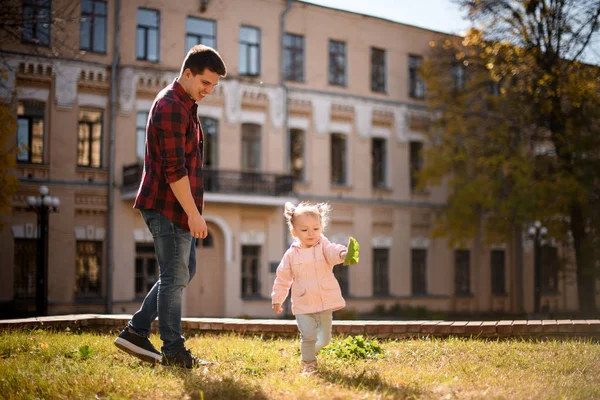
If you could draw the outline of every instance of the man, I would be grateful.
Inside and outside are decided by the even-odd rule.
[[[208,364],[195,356],[185,348],[181,322],[183,290],[195,274],[196,268],[195,244],[197,240],[207,237],[207,225],[201,214],[204,205],[202,171],[203,137],[197,114],[197,103],[212,93],[220,78],[226,76],[226,66],[218,53],[210,47],[197,45],[189,51],[184,61],[178,78],[158,94],[152,106],[147,122],[144,167],[134,207],[139,209],[153,237],[155,250],[159,266],[159,279],[146,296],[141,306],[115,341],[117,347],[145,361],[192,368]],[[148,339],[153,321],[158,317],[159,335],[163,343],[160,353]]]

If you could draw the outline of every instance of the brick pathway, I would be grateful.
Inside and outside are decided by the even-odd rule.
[[[395,338],[425,336],[445,337],[450,336],[473,336],[490,338],[505,337],[569,337],[576,336],[600,338],[600,319],[592,320],[512,320],[490,321],[432,321],[428,320],[408,321],[390,321],[344,320],[334,321],[333,334],[352,335],[360,334],[372,337],[387,338]],[[298,332],[295,320],[271,319],[202,318],[184,318],[182,324],[185,331],[195,333],[222,333],[226,332],[271,334],[278,336],[295,336]],[[0,320],[0,330],[20,328],[38,328],[100,330],[119,330],[127,324],[132,315],[77,314],[23,319]]]

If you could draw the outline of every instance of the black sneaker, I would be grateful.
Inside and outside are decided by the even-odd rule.
[[[115,345],[120,349],[144,361],[152,363],[158,363],[162,361],[162,355],[152,344],[149,339],[140,336],[130,331],[127,326],[120,334],[114,342]]]
[[[173,356],[168,356],[163,353],[162,364],[168,366],[177,366],[190,369],[199,367],[204,366],[212,365],[213,363],[201,359],[193,355],[189,350],[184,348],[177,353]]]

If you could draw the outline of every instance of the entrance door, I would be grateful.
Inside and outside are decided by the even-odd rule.
[[[183,315],[187,317],[224,317],[224,305],[225,289],[224,280],[225,274],[224,251],[224,238],[221,230],[215,224],[208,222],[209,237],[203,240],[199,240],[196,250],[196,274],[186,289],[184,309]]]

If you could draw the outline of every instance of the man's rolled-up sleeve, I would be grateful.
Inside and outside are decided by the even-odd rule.
[[[174,183],[188,174],[185,164],[185,152],[186,136],[189,120],[186,110],[181,105],[174,103],[168,103],[155,113],[153,119],[157,134],[161,150],[162,164],[162,171],[167,183]]]

